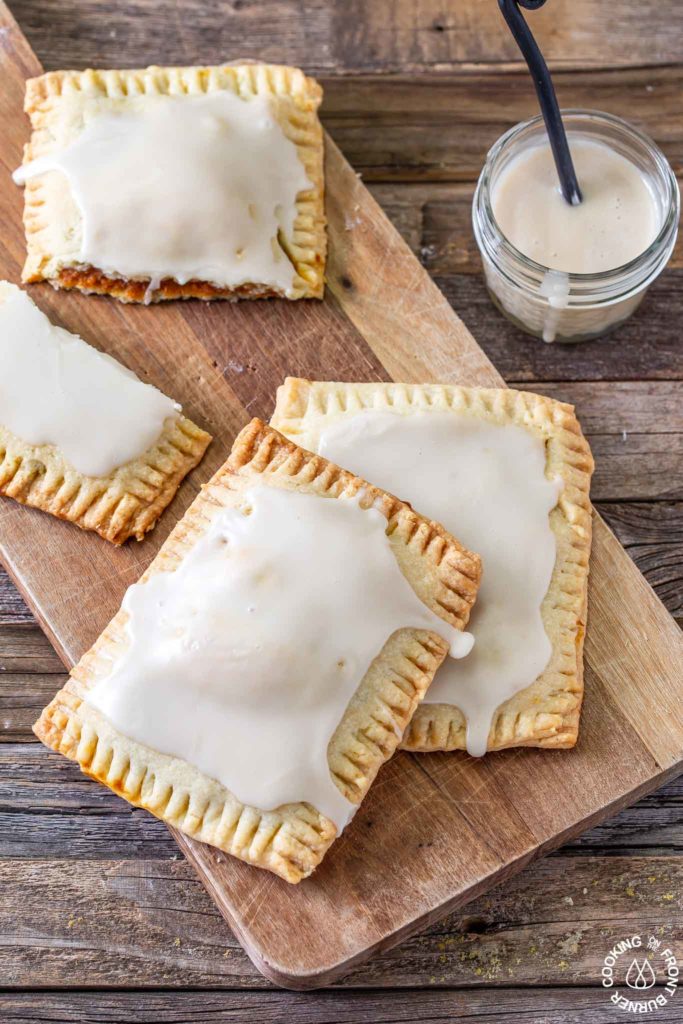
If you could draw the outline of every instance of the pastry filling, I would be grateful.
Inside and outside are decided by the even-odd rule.
[[[294,143],[284,133],[270,98],[258,96],[243,99],[228,90],[206,94],[173,96],[145,95],[120,100],[93,100],[94,110],[78,137],[64,149],[19,168],[14,175],[17,184],[49,171],[65,174],[82,219],[78,264],[94,267],[109,277],[149,280],[151,293],[168,277],[183,285],[191,280],[207,281],[224,288],[236,288],[249,283],[266,285],[286,295],[292,290],[295,270],[283,246],[292,240],[297,210],[297,195],[312,188]],[[65,124],[74,116],[67,96],[60,107]]]
[[[424,702],[459,706],[467,721],[467,750],[474,755],[484,755],[494,712],[502,703],[532,683],[546,667],[553,648],[542,623],[541,606],[549,586],[556,556],[556,542],[548,517],[558,500],[561,485],[545,476],[546,455],[543,442],[526,429],[512,425],[494,425],[473,417],[434,412],[402,416],[389,412],[366,411],[337,421],[324,429],[319,446],[319,453],[408,501],[418,501],[423,513],[439,522],[469,548],[482,556],[482,581],[469,626],[476,640],[473,654],[463,662],[442,664]]]
[[[177,417],[181,407],[154,387],[142,382],[130,371],[109,356],[96,350],[77,336],[52,324],[23,291],[7,282],[0,282],[0,424],[29,445],[53,445],[78,473],[91,477],[104,477],[147,451],[160,437],[167,419]]]
[[[433,631],[448,639],[454,657],[466,655],[473,639],[451,627],[421,602],[399,568],[386,535],[387,520],[377,509],[362,509],[357,499],[330,499],[257,484],[244,497],[242,509],[218,509],[208,529],[174,572],[157,574],[129,588],[125,596],[127,647],[108,675],[85,695],[85,700],[101,712],[120,733],[159,752],[185,760],[225,786],[240,801],[266,811],[303,800],[343,829],[355,808],[334,784],[327,761],[327,747],[367,669],[394,631],[406,627]]]

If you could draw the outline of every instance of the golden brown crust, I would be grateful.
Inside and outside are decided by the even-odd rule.
[[[65,269],[60,271],[53,283],[56,287],[66,290],[79,290],[87,294],[98,294],[109,295],[124,302],[144,302],[148,288],[149,280],[129,281],[110,277],[90,268],[81,270],[75,269]],[[192,280],[181,285],[171,278],[164,278],[154,290],[154,301],[195,298],[205,300],[223,299],[235,301],[244,298],[250,299],[280,297],[280,293],[268,286],[254,285],[242,285],[232,289],[219,288],[207,282]]]
[[[241,804],[226,788],[179,759],[163,755],[125,738],[83,699],[88,689],[110,672],[112,663],[126,645],[125,614],[121,610],[75,668],[67,684],[44,711],[34,729],[41,741],[79,763],[83,770],[129,800],[188,833],[254,865],[267,868],[290,882],[299,882],[318,865],[337,834],[334,825],[308,804],[292,804],[267,812]],[[423,519],[404,503],[299,447],[256,419],[239,434],[229,459],[210,481],[166,541],[142,579],[159,572],[174,571],[222,507],[239,505],[255,482],[333,498],[361,494],[360,505],[377,507],[387,518],[387,534],[402,571],[421,598],[447,622],[463,627],[475,598],[480,570],[478,558],[465,550],[439,526]],[[361,801],[382,764],[391,756],[447,649],[447,642],[434,632],[402,628],[391,637],[367,671],[328,746],[328,763],[336,785],[353,804]]]
[[[557,541],[557,556],[550,586],[542,606],[543,622],[554,649],[548,666],[535,682],[502,705],[494,718],[487,749],[496,750],[514,746],[572,747],[577,741],[583,690],[583,643],[585,634],[588,569],[592,528],[589,489],[594,460],[571,406],[535,394],[507,389],[464,388],[452,385],[427,385],[328,383],[289,378],[279,390],[272,424],[299,444],[316,450],[322,429],[335,419],[371,409],[401,413],[438,411],[479,417],[494,423],[513,423],[527,428],[544,440],[547,456],[546,475],[563,480],[563,491],[549,520]],[[465,720],[458,707],[425,703],[419,707],[403,739],[403,748],[419,751],[465,749]]]
[[[212,436],[183,416],[168,419],[157,442],[139,457],[116,469],[107,477],[87,477],[75,470],[56,447],[49,445],[31,446],[0,425],[0,494],[73,523],[83,529],[93,531],[118,546],[131,537],[141,540],[152,529],[175,494],[183,478],[200,462]]]
[[[155,67],[133,70],[53,71],[27,82],[25,105],[34,132],[24,151],[24,164],[62,149],[77,137],[87,119],[104,107],[121,108],[130,99],[142,95],[182,95],[228,90],[244,98],[257,95],[272,97],[278,120],[286,136],[294,143],[313,187],[297,196],[297,214],[291,239],[278,239],[296,273],[288,298],[322,298],[326,249],[324,202],[323,136],[317,112],[322,96],[320,85],[297,68],[276,65],[237,63],[214,67],[163,68]],[[81,229],[80,213],[64,187],[61,174],[50,173],[30,179],[26,185],[24,219],[27,242],[27,257],[22,276],[25,282],[50,281],[55,287],[76,288],[88,293],[108,294],[126,302],[155,301],[178,298],[258,298],[281,294],[256,282],[234,289],[218,289],[203,281],[190,281],[183,285],[168,279],[147,294],[150,279],[116,279],[78,261]],[[63,116],[67,101],[69,105],[68,119]]]

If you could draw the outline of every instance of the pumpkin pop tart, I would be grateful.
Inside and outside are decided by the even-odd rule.
[[[57,287],[111,295],[125,302],[154,302],[172,298],[230,299],[278,296],[294,299],[322,297],[326,244],[324,211],[323,136],[317,112],[323,91],[297,68],[263,64],[237,64],[218,67],[152,68],[133,70],[54,71],[28,81],[25,104],[33,131],[14,181],[25,185],[26,283],[47,280]]]
[[[403,737],[403,746],[416,751],[467,749],[473,756],[512,746],[572,747],[577,741],[583,690],[583,646],[592,522],[589,489],[594,460],[571,406],[539,395],[507,389],[465,388],[458,385],[319,382],[291,378],[279,389],[273,425],[298,443],[339,462],[409,500],[413,500],[481,555],[484,572],[471,627],[476,641],[472,655],[462,662],[444,664]]]
[[[473,640],[464,632],[479,584],[480,562],[446,531],[385,491],[292,443],[256,419],[237,438],[230,457],[186,513],[138,584],[128,589],[119,612],[42,715],[34,730],[43,742],[79,763],[83,771],[191,836],[294,883],[311,874],[360,804],[382,764],[392,755],[442,659],[468,655]]]

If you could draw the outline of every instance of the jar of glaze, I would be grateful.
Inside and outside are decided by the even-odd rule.
[[[473,200],[473,229],[482,258],[486,283],[493,302],[506,317],[524,331],[547,341],[575,342],[596,338],[622,323],[635,311],[646,291],[668,262],[676,240],[680,210],[679,187],[670,165],[653,141],[620,118],[599,111],[567,110],[562,113],[570,147],[590,143],[610,149],[634,165],[652,203],[653,227],[645,248],[620,265],[588,274],[552,269],[524,254],[505,236],[494,215],[496,189],[517,162],[528,159],[541,147],[549,147],[544,122],[540,116],[518,125],[505,133],[489,151]],[[533,180],[518,212],[533,201]],[[577,174],[581,185],[581,171],[577,164]],[[623,230],[629,233],[629,225],[624,223]]]

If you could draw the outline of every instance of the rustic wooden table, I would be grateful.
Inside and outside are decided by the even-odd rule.
[[[73,764],[49,755],[34,740],[29,726],[59,685],[64,670],[7,577],[0,576],[0,892],[0,1019],[14,1021],[347,1021],[527,1020],[534,1022],[615,1022],[619,1017],[600,987],[600,963],[613,942],[634,931],[654,933],[683,955],[683,783],[678,780],[423,934],[360,967],[333,991],[302,995],[275,990],[256,972],[161,824],[84,779]],[[545,346],[520,334],[499,317],[486,296],[468,220],[473,185],[488,146],[511,124],[535,112],[534,95],[504,29],[494,0],[337,0],[187,0],[183,2],[10,0],[11,8],[45,68],[211,62],[243,56],[300,64],[320,78],[326,90],[324,123],[508,381],[575,402],[597,458],[593,500],[675,617],[683,618],[683,351],[679,324],[683,307],[683,256],[681,248],[635,318],[610,339],[574,347]],[[656,138],[679,173],[683,170],[683,7],[675,0],[551,0],[532,22],[554,68],[562,105],[601,108],[627,117]],[[683,1021],[681,999],[649,1020]]]

